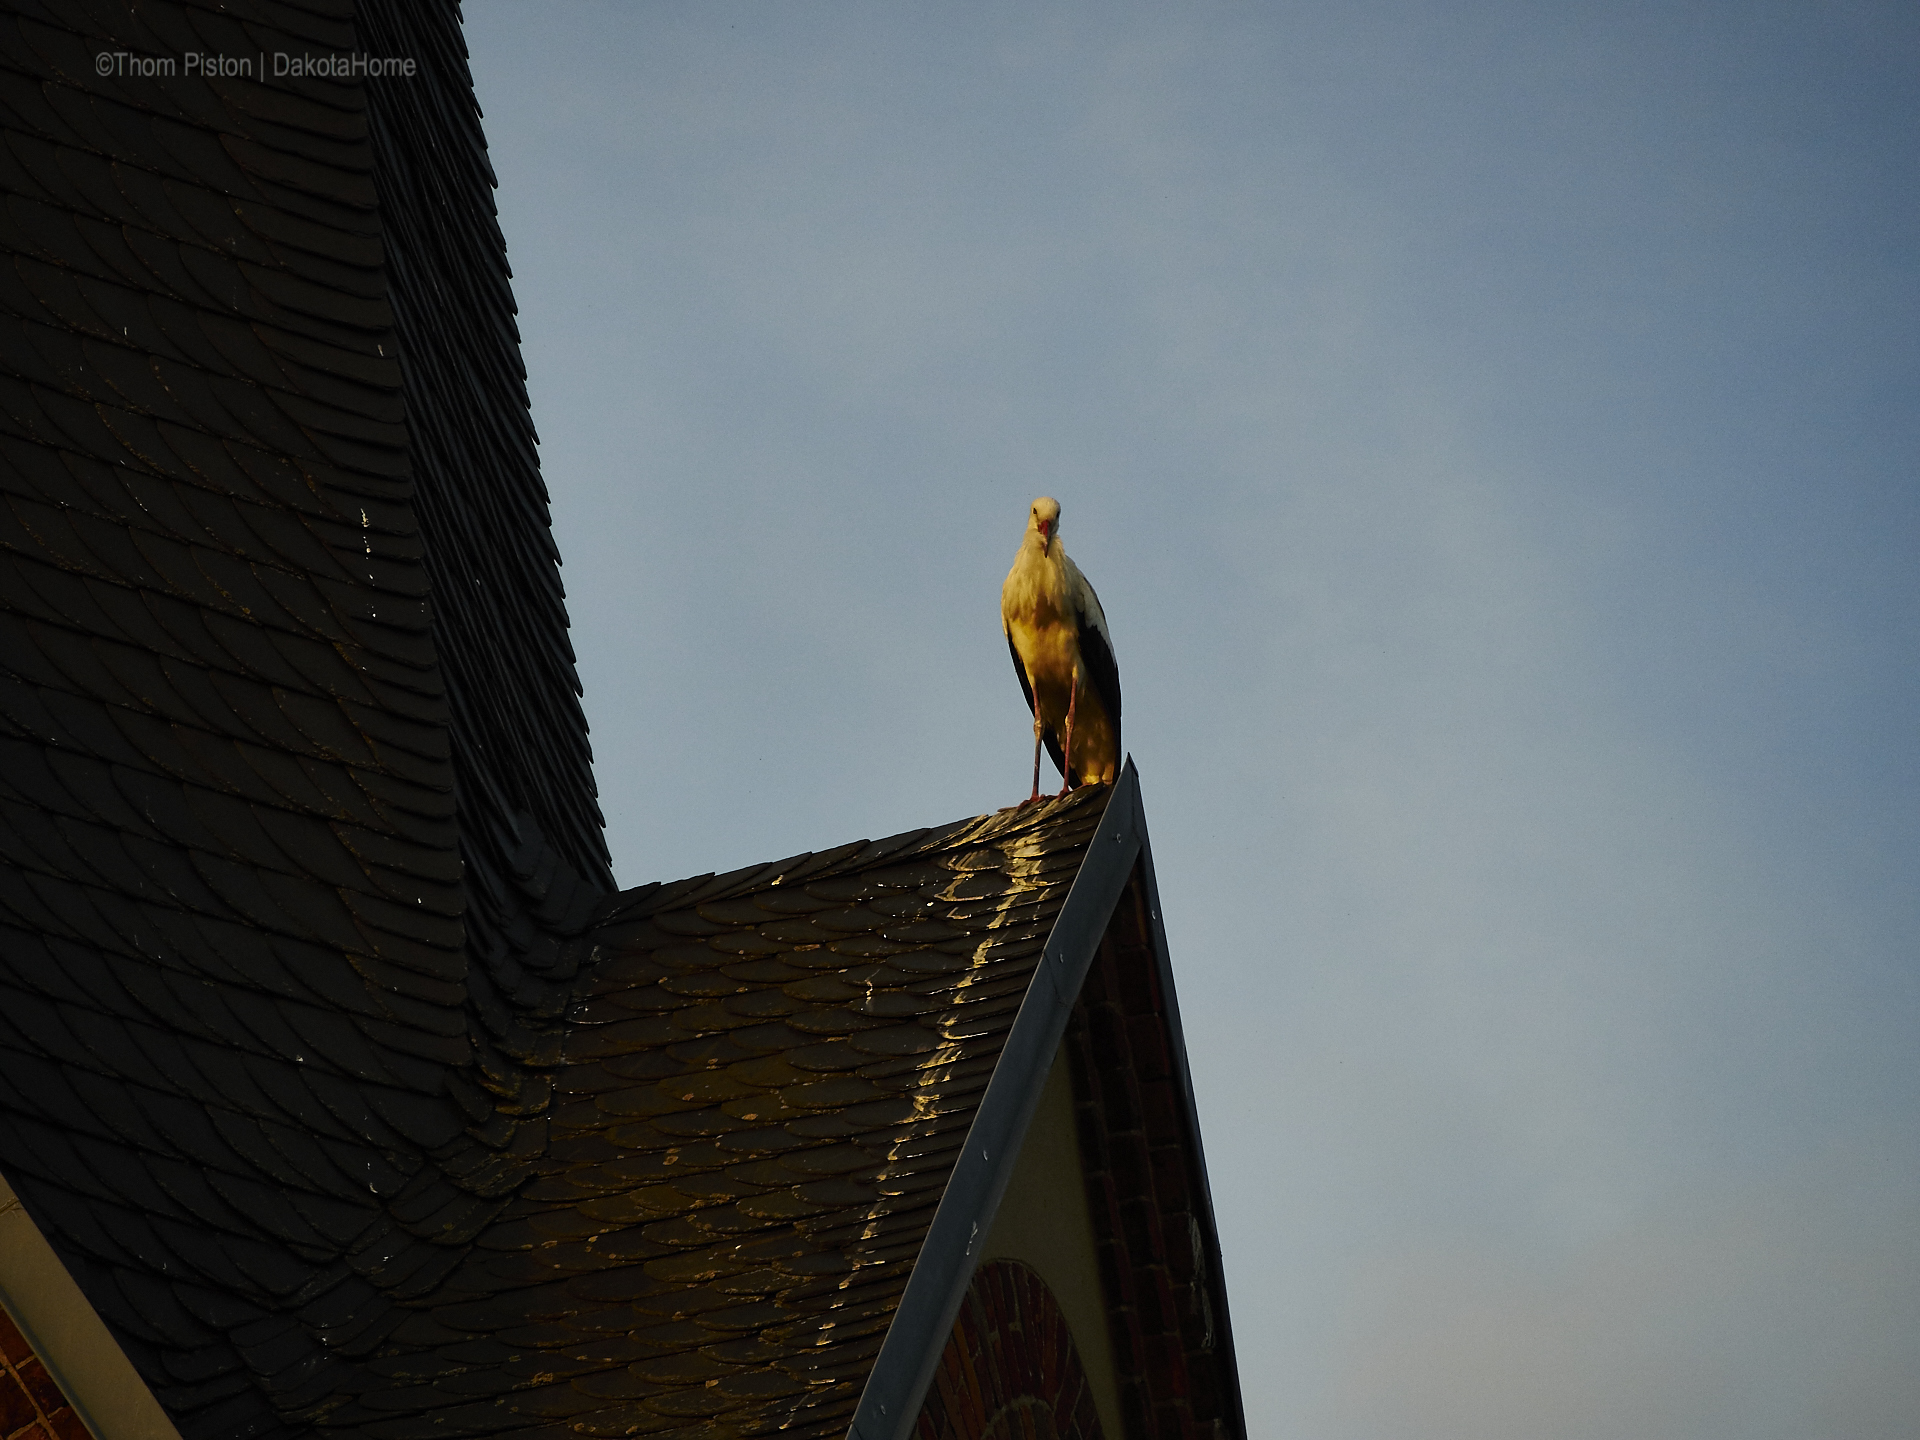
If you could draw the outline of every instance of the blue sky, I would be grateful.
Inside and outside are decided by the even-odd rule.
[[[1891,1440],[1920,1428],[1920,255],[1920,20],[1901,6],[482,4],[466,7],[617,875],[627,886],[951,820],[1023,797],[1031,732],[997,625],[997,592],[1035,494],[1062,500],[1062,539],[1099,589],[1114,632],[1188,1026],[1253,1433],[1290,1439]]]

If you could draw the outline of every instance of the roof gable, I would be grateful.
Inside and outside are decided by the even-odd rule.
[[[977,1294],[994,1220],[1053,1066],[1062,1065],[1071,1079],[1079,1152],[1110,1324],[1107,1335],[1075,1333],[1083,1351],[1111,1350],[1127,1439],[1245,1434],[1218,1242],[1137,773],[1127,760],[1012,1031],[883,1352],[877,1360],[850,1434],[858,1440],[946,1434],[922,1412],[935,1372],[951,1369],[968,1308],[1008,1288],[1006,1276],[995,1274],[985,1296]]]
[[[1217,1257],[1163,946],[1159,951],[1136,775],[1130,764],[1117,785],[888,841],[627,893],[576,943],[586,949],[535,1178],[477,1238],[474,1257],[396,1338],[406,1350],[372,1365],[394,1388],[332,1418],[389,1439],[453,1433],[633,1434],[899,1436],[910,1434],[977,1270],[1051,1065],[1064,1063],[1083,1140],[1085,1191],[1113,1334],[1087,1336],[1119,1371],[1119,1408],[1239,1424]],[[1100,1079],[1089,1067],[1118,1062],[1129,1073]],[[1156,1213],[1156,1182],[1173,1208]]]
[[[1095,1223],[1086,1156],[1093,1147],[1082,1143],[1069,1055],[1065,1043],[1055,1056],[995,1219],[980,1247],[980,1261],[922,1407],[917,1435],[939,1438],[948,1422],[969,1433],[957,1413],[971,1408],[990,1415],[988,1377],[978,1375],[976,1338],[960,1333],[972,1310],[976,1333],[1008,1328],[1058,1330],[1067,1343],[1052,1346],[1072,1359],[1056,1357],[1052,1364],[1074,1369],[1101,1434],[1117,1438],[1126,1434],[1110,1316],[1112,1308],[1102,1262],[1102,1233]],[[1061,1416],[1078,1408],[1064,1375],[1056,1393],[1005,1396],[1000,1404],[1032,1399],[1046,1404],[1064,1435]],[[982,1279],[992,1266],[1025,1268],[1032,1276],[1015,1273],[1012,1291]],[[1000,1376],[1003,1391],[1022,1377]],[[1023,1313],[1011,1318],[994,1312],[1010,1308]]]

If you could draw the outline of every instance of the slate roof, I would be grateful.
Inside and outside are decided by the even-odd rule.
[[[188,1440],[351,1433],[381,1436],[658,1433],[844,1430],[866,1380],[932,1366],[966,1278],[950,1229],[992,1209],[994,1172],[953,1164],[962,1130],[989,1120],[1018,1139],[1018,1103],[991,1103],[1015,1015],[1107,792],[721,877],[615,894],[608,871],[487,164],[453,6],[388,0],[97,0],[63,6],[20,0],[0,15],[0,944],[0,1169]],[[1140,1129],[1117,1091],[1106,1222],[1142,1356],[1181,1346],[1216,1286],[1134,1214],[1210,1215],[1189,1176],[1160,1199],[1137,1164],[1198,1163],[1191,1115]],[[415,56],[410,82],[248,81],[97,73],[102,50],[144,55],[370,52]]]
[[[611,890],[512,323],[512,302],[454,7],[309,3],[27,4],[0,13],[0,560],[0,1167],[190,1437],[298,1432],[357,1387],[357,1367],[452,1270],[543,1149],[545,1090],[532,1076],[552,1056],[570,982],[556,947]],[[364,52],[371,38],[418,57],[419,80],[376,84],[99,75],[95,56]]]
[[[333,1419],[383,1437],[501,1430],[506,1418],[557,1435],[677,1434],[694,1420],[700,1436],[844,1434],[1037,964],[1110,793],[1100,788],[1057,802],[713,877],[627,892],[580,943],[591,944],[561,1066],[554,1070],[549,1142],[536,1179],[476,1239],[475,1258],[402,1338],[438,1344],[371,1367],[400,1384]]]

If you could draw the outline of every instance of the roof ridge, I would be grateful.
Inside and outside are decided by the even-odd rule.
[[[1112,785],[1091,785],[1035,803],[1007,807],[938,826],[906,831],[876,841],[863,839],[817,852],[802,852],[780,860],[747,865],[726,873],[707,872],[670,881],[655,881],[618,891],[605,898],[586,928],[593,929],[649,917],[662,911],[737,897],[776,885],[797,885],[862,871],[879,864],[1034,832],[1073,809],[1089,804],[1096,795],[1111,799]]]

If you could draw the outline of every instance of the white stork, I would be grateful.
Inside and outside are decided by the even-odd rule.
[[[1033,792],[1027,804],[1039,798],[1039,754],[1043,742],[1063,778],[1062,796],[1076,784],[1112,782],[1119,768],[1121,704],[1119,676],[1103,611],[1094,589],[1066,553],[1058,537],[1059,502],[1047,496],[1034,500],[1022,544],[1001,591],[1002,618],[1015,668],[1034,719]]]

